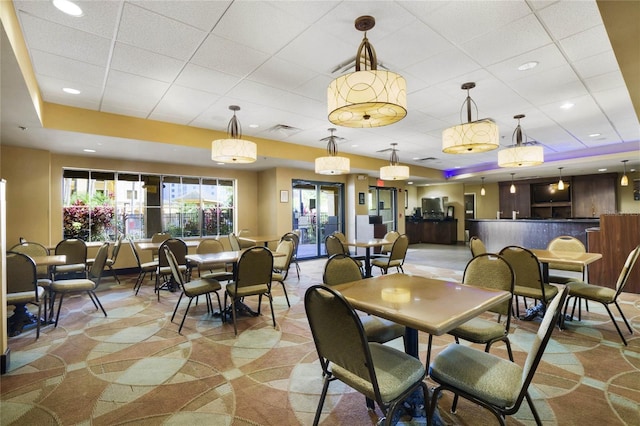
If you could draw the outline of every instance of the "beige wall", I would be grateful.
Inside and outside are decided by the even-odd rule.
[[[618,178],[617,193],[617,204],[618,202],[617,210],[621,213],[640,213],[640,200],[634,200],[633,195],[634,179],[636,180],[635,184],[640,186],[640,175],[637,171],[633,173],[627,173],[629,180],[629,185],[625,187],[619,185],[621,174]]]
[[[418,200],[425,198],[447,197],[448,199],[444,204],[445,209],[449,206],[454,206],[454,217],[458,220],[457,225],[457,241],[464,241],[465,236],[464,233],[465,226],[464,211],[464,193],[470,191],[465,191],[465,186],[461,183],[457,184],[431,185],[423,187],[419,187],[417,192]]]
[[[464,185],[464,193],[475,193],[476,205],[476,212],[475,219],[496,219],[496,213],[499,207],[499,188],[497,183],[484,183],[485,191],[485,196],[480,195],[482,185]]]

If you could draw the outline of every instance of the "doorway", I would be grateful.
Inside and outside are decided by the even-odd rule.
[[[344,232],[344,212],[343,208],[344,198],[344,185],[340,183],[314,182],[294,180],[292,186],[293,229],[298,229],[300,233],[300,243],[298,249],[298,259],[319,257],[326,254],[324,243],[325,237],[336,231]]]

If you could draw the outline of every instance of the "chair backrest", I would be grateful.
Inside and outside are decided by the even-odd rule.
[[[560,314],[569,290],[568,286],[565,286],[546,307],[546,311],[524,363],[522,375],[522,387],[517,400],[514,406],[519,407],[527,392],[529,386],[536,371]]]
[[[36,292],[36,301],[37,299],[37,282],[36,267],[34,261],[27,254],[10,251],[6,253],[6,283],[7,293],[16,293],[34,291]]]
[[[640,245],[639,245],[630,252],[621,271],[616,284],[616,299],[623,290],[630,275],[630,273],[638,258],[640,254]]]
[[[105,242],[99,248],[94,261],[89,271],[88,276],[92,281],[96,282],[96,285],[99,284],[106,262],[108,256],[109,248],[109,243]]]
[[[254,246],[244,251],[238,260],[235,283],[237,287],[243,287],[264,284],[270,287],[273,267],[273,256],[271,252],[268,248],[261,246]]]
[[[128,238],[128,240],[131,250],[133,253],[137,263],[137,267],[140,268],[141,266],[141,264],[140,257],[134,242],[131,238]]]
[[[171,234],[166,232],[159,232],[161,233],[156,233],[152,235],[151,240],[152,243],[160,243],[165,241],[170,238],[171,238]]]
[[[158,255],[158,259],[159,267],[165,267],[169,266],[168,261],[162,249],[163,246],[168,246],[175,257],[179,265],[187,265],[186,256],[188,252],[188,249],[185,242],[182,239],[171,238],[166,240],[161,244]]]
[[[332,234],[325,238],[325,246],[326,252],[328,257],[338,254],[347,254],[344,246],[340,240],[337,236]]]
[[[385,234],[383,238],[385,240],[389,241],[390,243],[391,244],[386,244],[381,247],[381,252],[383,253],[387,253],[391,251],[393,246],[393,244],[400,235],[399,232],[395,231],[390,231]]]
[[[570,236],[560,236],[551,240],[547,246],[547,250],[552,251],[561,251],[581,253],[586,253],[586,249],[583,243],[577,238]],[[561,265],[550,262],[549,264],[549,268],[562,270],[582,272],[584,269],[584,265]]]
[[[511,266],[514,272],[515,278],[515,285],[523,287],[533,288],[544,291],[540,265],[536,256],[529,250],[525,248],[517,246],[507,246],[501,250],[499,254],[504,257]]]
[[[87,257],[87,248],[86,244],[83,240],[77,239],[64,239],[58,243],[55,249],[55,255],[66,255],[66,264],[75,264],[86,263]]]
[[[228,238],[230,245],[232,251],[237,251],[241,250],[240,242],[238,238],[234,233],[229,233]]]
[[[342,232],[338,231],[334,231],[331,235],[332,235],[339,239],[341,243],[346,243],[347,241],[346,237]]]
[[[115,263],[117,259],[120,249],[124,235],[120,233],[118,233],[118,235],[114,244],[114,247],[111,255],[111,259],[112,263]]]
[[[162,245],[160,249],[159,249],[163,256],[167,261],[172,273],[173,280],[180,285],[182,291],[184,291],[184,281],[183,274],[179,270],[179,264],[176,258],[168,245]]]
[[[297,258],[298,247],[300,238],[298,234],[294,232],[287,232],[281,237],[281,241],[284,240],[289,240],[293,242],[294,243],[293,258]]]
[[[359,266],[356,261],[356,260],[344,254],[335,254],[330,257],[326,263],[323,274],[323,284],[331,286],[353,281],[362,280],[362,275]]]
[[[49,255],[49,250],[43,245],[39,243],[33,242],[29,242],[25,241],[24,243],[21,243],[11,247],[9,251],[25,254],[31,257],[45,256]],[[38,278],[47,278],[49,275],[49,271],[48,266],[44,265],[45,266],[36,266],[36,270]]]
[[[483,254],[487,252],[486,248],[483,242],[476,236],[472,236],[469,241],[471,253],[473,257]]]
[[[280,260],[276,261],[274,258],[274,262],[278,262],[278,269],[281,269],[283,272],[288,270],[292,260],[295,247],[295,243],[289,239],[282,239],[279,243],[276,249],[277,253],[284,253],[284,263]]]
[[[408,237],[403,234],[398,237],[393,244],[389,258],[389,261],[400,260],[402,264],[406,256],[407,251],[409,243]]]
[[[326,374],[329,370],[329,364],[334,363],[360,378],[364,381],[370,383],[376,396],[376,400],[380,400],[379,389],[368,343],[362,324],[357,313],[338,291],[322,285],[314,285],[305,292],[305,310],[322,368]]]
[[[224,251],[224,247],[222,243],[218,240],[212,239],[205,239],[200,242],[197,247],[196,252],[198,254],[220,253]]]
[[[468,262],[465,268],[463,278],[463,284],[478,287],[489,288],[507,291],[513,296],[515,277],[513,270],[507,260],[503,257],[496,254],[484,253],[473,258]],[[507,321],[510,321],[510,317],[512,298],[490,309],[490,311],[507,316]]]

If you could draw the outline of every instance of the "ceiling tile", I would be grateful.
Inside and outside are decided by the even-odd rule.
[[[93,86],[86,84],[79,83],[72,88],[81,90],[81,94],[77,95],[67,94],[61,90],[65,87],[69,87],[69,82],[64,80],[42,75],[37,75],[39,85],[45,101],[55,103],[94,110],[98,110],[102,92],[100,87]]]
[[[112,108],[115,106],[122,108],[130,108],[137,111],[145,111],[147,115],[155,107],[169,87],[168,83],[163,82],[127,73],[112,70],[109,74],[105,90],[103,102],[103,107],[108,105]]]
[[[604,52],[612,50],[611,45],[606,35],[606,32],[603,25],[599,25],[590,29],[559,41],[563,50],[566,54],[569,60],[575,61]]]
[[[407,71],[429,85],[434,85],[472,72],[480,68],[480,65],[462,51],[451,49],[426,59],[426,60],[406,68]]]
[[[558,67],[548,71],[536,74],[514,81],[510,86],[525,99],[534,104],[547,104],[552,102],[556,103],[580,96],[584,95],[586,92],[584,85],[580,82],[574,71],[567,65],[566,66]]]
[[[189,63],[185,67],[175,81],[176,85],[187,87],[221,95],[226,93],[240,81],[238,77]]]
[[[539,10],[538,15],[555,40],[560,40],[598,25],[602,25],[602,22],[596,2],[572,1],[560,1]]]
[[[38,50],[31,51],[32,62],[35,72],[40,75],[44,75],[66,81],[71,85],[88,85],[100,88],[103,86],[106,72],[106,68],[75,60],[55,55]]]
[[[555,44],[551,43],[540,48],[532,50],[499,63],[488,66],[487,69],[498,78],[505,82],[509,82],[523,78],[567,64],[567,61]],[[535,61],[539,64],[533,68],[523,71],[518,70],[518,67],[526,63]]]
[[[190,122],[217,100],[217,96],[199,90],[173,85],[169,89],[164,95],[151,114],[149,118],[160,120],[159,116],[172,116],[181,119],[186,119],[186,123]]]
[[[622,75],[618,69],[616,71],[604,74],[602,74],[589,78],[585,79],[585,84],[591,93],[593,93],[621,87],[626,90],[624,79]]]
[[[248,76],[247,79],[253,81],[277,88],[287,90],[291,90],[307,82],[317,76],[317,72],[297,65],[276,57],[272,57],[263,64]]]
[[[267,60],[269,56],[256,50],[233,41],[225,39],[213,34],[210,34],[191,60],[191,63],[236,76],[243,77],[249,74]]]
[[[145,9],[150,10],[162,15],[205,31],[210,32],[232,2],[229,0],[220,0],[212,1],[194,0],[196,1],[185,0],[177,2],[173,1],[128,0],[128,2]]]
[[[125,4],[117,35],[118,41],[166,56],[186,61],[192,56],[205,37],[207,33],[180,22],[129,4]]]
[[[166,82],[173,82],[185,64],[181,61],[165,56],[121,43],[116,43],[111,64],[112,69],[149,78]]]

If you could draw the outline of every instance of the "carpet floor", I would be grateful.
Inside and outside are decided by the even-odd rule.
[[[305,314],[302,297],[306,288],[321,281],[324,259],[301,262],[300,279],[292,266],[286,285],[292,307],[288,309],[281,286],[274,286],[274,308],[277,326],[273,328],[268,303],[263,303],[261,316],[239,318],[237,338],[231,325],[207,313],[205,302],[192,306],[181,334],[177,330],[187,303],[184,297],[174,323],[170,321],[179,293],[162,292],[158,303],[150,280],[145,282],[137,297],[132,292],[135,275],[121,276],[119,285],[109,276],[102,281],[97,293],[109,316],[105,318],[85,295],[65,298],[58,327],[44,326],[37,341],[33,330],[9,339],[10,355],[9,372],[0,378],[0,421],[2,425],[76,424],[81,425],[200,425],[311,425],[322,387],[321,371]],[[631,335],[623,328],[630,346],[623,346],[604,308],[592,302],[580,321],[568,322],[565,331],[555,330],[529,391],[545,425],[640,425],[640,318],[640,295],[624,293],[620,304],[636,333]],[[320,422],[324,425],[375,425],[381,412],[367,412],[363,396],[339,382],[332,382]],[[498,422],[488,411],[461,399],[456,414],[449,413],[452,396],[446,393],[439,402],[441,416],[448,425],[492,425]],[[514,319],[510,336],[516,363],[522,365],[540,321],[527,322]],[[405,272],[449,280],[461,280],[462,270],[438,268],[437,263],[419,262],[415,252]],[[509,425],[535,424],[525,401],[519,412],[507,419]],[[453,342],[452,336],[434,337],[434,354]],[[425,417],[402,418],[399,425],[425,425]],[[420,333],[420,358],[425,360],[427,335]],[[505,345],[495,344],[491,352],[507,359]],[[257,297],[247,299],[248,305],[257,309]],[[403,342],[399,339],[389,344],[401,348]]]

